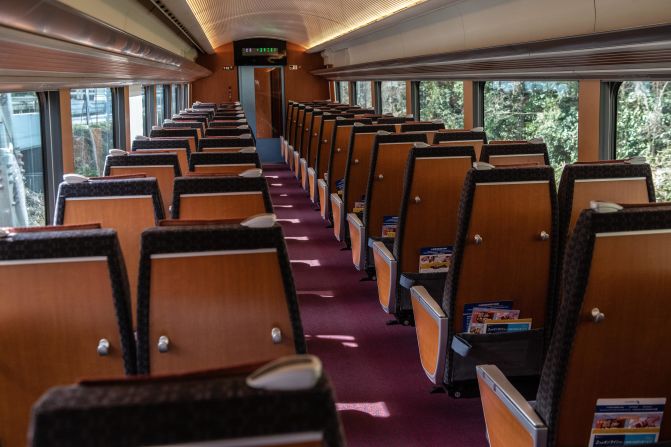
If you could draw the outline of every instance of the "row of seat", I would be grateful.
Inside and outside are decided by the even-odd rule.
[[[70,384],[83,377],[98,380],[51,391],[35,408],[30,438],[33,445],[151,445],[212,439],[260,437],[245,445],[279,445],[302,441],[309,445],[342,445],[342,434],[328,380],[323,376],[318,359],[305,355],[306,348],[289,260],[281,227],[275,221],[267,183],[259,168],[249,171],[245,163],[261,168],[257,153],[190,153],[189,162],[195,167],[201,158],[217,171],[194,171],[182,177],[177,153],[146,153],[140,148],[129,154],[115,150],[107,159],[105,177],[89,179],[69,174],[59,188],[53,227],[3,229],[0,233],[0,278],[9,285],[7,298],[0,304],[6,323],[2,341],[3,357],[0,379],[0,441],[7,446],[24,445],[31,405],[50,387]],[[302,422],[279,425],[272,421],[249,425],[235,423],[240,416],[262,415],[266,404],[283,414],[302,418]],[[124,375],[179,375],[171,378],[112,383],[102,379]],[[223,111],[221,106],[194,103],[193,115],[203,114],[209,123]],[[266,361],[296,354],[266,368],[248,375]],[[193,389],[209,389],[213,400],[204,402]],[[282,389],[295,389],[295,398],[285,398]],[[317,415],[308,402],[324,404]],[[204,429],[189,432],[197,418]],[[210,375],[190,374],[201,370],[218,370]],[[152,417],[139,417],[150,406]],[[94,428],[105,426],[104,434]],[[172,220],[164,219],[169,210]]]
[[[601,324],[603,307],[594,305],[566,319],[566,303],[579,299],[568,295],[577,274],[582,282],[591,270],[576,271],[575,259],[591,259],[593,248],[568,244],[591,230],[580,227],[581,219],[620,220],[638,219],[640,227],[623,225],[623,231],[613,231],[612,240],[624,241],[622,247],[638,254],[639,235],[660,245],[648,259],[638,259],[637,276],[634,280],[618,266],[609,271],[608,264],[620,262],[613,254],[600,259],[605,276],[595,278],[619,284],[617,293],[604,286],[614,296],[601,300],[597,285],[594,299],[609,304],[609,314],[619,314],[618,322],[603,333],[604,349],[610,349],[609,336],[622,341],[622,331],[637,340],[653,340],[635,333],[644,322],[644,311],[629,325],[627,312],[616,312],[622,301],[630,299],[628,282],[642,284],[654,277],[654,284],[640,287],[647,292],[646,302],[658,309],[670,271],[651,262],[668,249],[670,227],[664,222],[671,208],[667,205],[623,207],[617,204],[643,204],[656,201],[650,167],[641,159],[575,164],[564,167],[558,194],[544,143],[488,141],[481,134],[474,143],[465,131],[443,131],[452,141],[448,147],[436,143],[437,133],[422,132],[410,135],[369,123],[363,117],[337,120],[352,129],[336,143],[337,133],[334,129],[328,152],[331,162],[341,156],[345,161],[332,164],[324,172],[323,189],[331,192],[335,173],[338,192],[313,198],[321,203],[323,217],[333,222],[336,237],[347,243],[350,238],[354,265],[376,279],[381,306],[402,321],[415,323],[421,363],[430,381],[457,397],[472,391],[479,378],[483,401],[491,445],[532,445],[542,437],[537,430],[511,440],[505,426],[512,420],[501,412],[509,396],[497,391],[504,378],[513,380],[530,397],[554,390],[553,399],[560,399],[561,391],[553,381],[563,379],[553,362],[558,360],[552,349],[566,353],[567,334],[560,329],[562,324],[573,330],[576,319]],[[469,333],[467,316],[474,305],[501,305],[507,301],[532,322],[530,330],[489,334]],[[556,422],[546,399],[540,408],[549,445],[586,445],[597,400],[583,399],[583,413],[567,424],[582,423],[577,435],[563,437],[550,427]],[[631,372],[642,380],[655,362],[647,360],[642,368],[618,347],[621,358],[594,366],[579,353],[576,374],[586,370],[605,373],[604,364],[624,372],[623,379]],[[670,391],[660,378],[670,370],[665,364],[652,382],[649,391],[634,393],[621,381],[595,388],[604,392],[597,397],[668,397]],[[450,255],[448,272],[419,273],[422,249],[443,248]],[[387,218],[398,218],[393,238],[384,238]],[[524,429],[533,418],[528,411],[519,417]],[[582,389],[578,383],[576,393],[565,400],[568,409]],[[292,153],[291,141],[301,144],[289,134],[284,151]],[[332,206],[331,214],[323,209],[328,197]],[[348,227],[342,226],[343,210],[347,215]],[[669,317],[668,307],[659,311]],[[492,397],[499,393],[500,403]]]

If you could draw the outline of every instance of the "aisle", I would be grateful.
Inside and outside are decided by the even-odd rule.
[[[419,363],[414,327],[386,326],[388,318],[378,303],[375,282],[360,280],[362,276],[352,265],[350,251],[341,251],[340,247],[303,190],[285,165],[264,165],[276,214],[284,229],[293,270],[309,352],[320,357],[335,387],[341,416],[350,447],[377,446],[415,446],[482,447],[486,445],[480,399],[453,400],[445,394],[430,394],[430,382],[426,379]]]

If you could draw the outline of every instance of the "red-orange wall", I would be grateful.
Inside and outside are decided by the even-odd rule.
[[[214,102],[239,101],[237,73],[237,69],[234,64],[233,42],[216,48],[213,55],[200,55],[196,62],[212,71],[212,75],[193,82],[193,101]],[[299,70],[289,70],[289,66],[285,67],[285,96],[287,100],[308,101],[329,98],[328,82],[324,79],[313,75],[309,71],[324,67],[323,58],[318,54],[307,54],[301,46],[291,43],[287,43],[287,65],[299,65]],[[225,66],[234,67],[234,70],[224,70]],[[231,97],[228,96],[230,86]]]

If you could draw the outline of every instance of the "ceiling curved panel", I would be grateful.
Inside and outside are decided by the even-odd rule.
[[[310,48],[371,24],[416,5],[427,2],[426,0],[245,0],[186,0],[213,48],[232,41],[256,37],[266,37],[286,40]]]

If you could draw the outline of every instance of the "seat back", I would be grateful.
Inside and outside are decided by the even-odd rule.
[[[568,237],[571,233],[580,213],[585,209],[589,208],[590,202],[595,200],[627,204],[636,203],[655,202],[655,193],[651,170],[648,164],[636,164],[636,160],[621,160],[619,161],[604,161],[592,163],[578,163],[566,165],[562,174],[558,191],[559,209],[560,247],[564,248]]]
[[[398,132],[403,133],[407,133],[411,132],[414,133],[421,132],[426,134],[427,142],[429,144],[433,144],[434,136],[438,131],[445,129],[444,123],[424,122],[408,122],[410,123],[397,124]]]
[[[286,119],[284,132],[283,136],[288,142],[289,136],[291,132],[293,121],[293,114],[295,105],[294,101],[289,100],[286,111]]]
[[[476,157],[479,161],[483,145],[487,143],[486,133],[482,131],[473,131],[448,130],[444,131],[440,131],[434,135],[434,139],[433,144],[439,144],[445,146],[461,146],[468,145],[473,147],[475,151]]]
[[[659,346],[670,346],[671,334],[665,328],[671,316],[668,300],[671,287],[671,204],[625,205],[624,210],[608,213],[586,210],[580,214],[566,251],[562,284],[562,302],[543,370],[535,408],[549,427],[549,446],[589,445],[597,405],[607,404],[599,399],[615,399],[638,403],[641,399],[665,398],[667,411],[671,395],[671,361],[668,356],[659,355]],[[659,426],[660,420],[644,417],[642,421],[630,420],[619,428],[639,427],[641,422],[653,422],[649,427]],[[661,427],[660,441],[671,441],[671,426],[666,419]],[[600,418],[620,423],[624,413],[621,408],[616,416],[603,414]]]
[[[241,125],[243,126],[227,127],[217,127],[215,128],[211,127],[206,130],[205,137],[227,137],[238,136],[251,133],[251,130],[248,125]]]
[[[377,124],[400,124],[414,121],[410,118],[404,117],[398,116],[400,117],[388,116],[383,116],[381,117],[375,119],[375,120]]]
[[[247,170],[261,167],[260,159],[257,153],[206,153],[193,153],[189,161],[189,172],[206,175],[209,174],[220,174],[237,175]]]
[[[317,153],[315,157],[315,169],[317,178],[324,178],[324,176],[327,172],[330,158],[330,151],[335,133],[336,115],[326,113],[323,115],[320,133],[320,142]]]
[[[291,121],[291,125],[287,139],[288,137],[289,144],[293,146],[295,142],[295,138],[297,123],[298,115],[298,111],[300,107],[300,103],[295,103],[292,109]]]
[[[378,130],[393,133],[396,128],[392,125],[355,125],[352,130],[351,139],[347,155],[343,201],[346,213],[353,212],[356,202],[365,202],[365,196],[370,167],[371,156]]]
[[[300,146],[302,138],[303,120],[304,120],[305,112],[306,105],[300,104],[297,111],[296,116],[295,128],[293,129],[294,137],[294,142],[293,146],[296,151]]]
[[[138,304],[138,363],[140,373],[173,373],[268,361],[284,355],[305,352],[305,343],[291,270],[281,227],[277,225],[267,228],[249,228],[239,225],[208,225],[210,226],[165,227],[150,229],[142,234],[142,254]],[[156,345],[163,339],[171,346],[160,352]]]
[[[237,152],[244,147],[255,147],[255,142],[250,133],[244,135],[232,137],[203,138],[199,140],[198,149],[199,152],[221,153],[232,152]]]
[[[107,377],[136,373],[136,360],[131,321],[128,281],[116,234],[112,229],[99,229],[99,224],[75,227],[53,227],[4,229],[0,238],[0,281],[2,285],[0,348],[0,439],[5,446],[25,446],[31,407],[48,388],[71,383],[81,377]],[[104,351],[105,341],[109,349]]]
[[[144,154],[136,152],[132,154],[116,156],[108,155],[105,162],[104,173],[105,176],[114,176],[131,175],[140,173],[144,173],[147,177],[153,177],[157,179],[158,184],[163,204],[164,211],[169,210],[172,203],[173,189],[173,183],[175,178],[181,176],[181,171],[177,154]]]
[[[132,151],[144,154],[161,154],[168,155],[175,154],[178,158],[181,173],[188,171],[188,161],[191,154],[191,143],[189,139],[179,138],[166,138],[160,137],[147,140],[134,140],[132,144]]]
[[[403,186],[401,181],[410,150],[418,143],[426,143],[426,135],[421,133],[391,134],[384,135],[379,133],[376,137],[373,148],[366,189],[366,203],[363,223],[368,237],[381,237],[385,216],[398,216]]]
[[[179,121],[167,122],[162,124],[162,129],[165,130],[194,130],[198,139],[203,137],[205,131],[206,125],[204,122],[187,120],[189,121]],[[160,128],[155,130],[161,130]]]
[[[223,177],[210,176],[208,177],[184,177],[175,179],[173,204],[171,217],[175,219],[192,220],[241,220],[257,214],[272,213],[273,209],[266,179],[262,177],[257,178]]]
[[[328,192],[331,193],[338,191],[336,185],[339,181],[344,180],[348,152],[350,144],[352,140],[352,129],[355,123],[367,124],[371,124],[371,119],[346,119],[336,119],[333,142],[329,151],[328,176]]]
[[[195,152],[198,146],[198,141],[201,136],[198,129],[190,128],[164,128],[151,130],[150,134],[150,138],[154,139],[175,138],[186,138],[190,140],[189,147],[191,152]]]
[[[445,288],[442,307],[448,316],[448,341],[454,334],[467,331],[463,323],[464,308],[475,303],[511,300],[514,309],[520,310],[520,318],[532,318],[532,328],[543,328],[546,324],[550,325],[554,298],[557,250],[556,195],[553,170],[549,167],[527,167],[519,168],[507,167],[488,170],[471,169],[466,176],[460,206],[454,250]]]
[[[132,380],[92,381],[51,389],[40,401],[34,412],[31,431],[32,447],[56,447],[94,445],[102,447],[164,445],[214,445],[222,447],[244,446],[251,447],[340,447],[346,445],[336,407],[333,389],[327,377],[312,373],[312,382],[286,390],[264,389],[249,385],[249,379],[257,377],[260,373],[249,371],[256,365],[246,365],[230,369],[157,378],[152,377]],[[322,367],[312,356],[290,356],[280,360],[286,365],[304,364],[308,359]],[[277,363],[260,366],[259,371],[277,368]],[[297,379],[305,378],[300,369],[293,374]]]
[[[249,125],[248,120],[244,118],[239,118],[237,119],[220,119],[214,120],[210,122],[208,128],[227,128],[236,127],[244,125]]]
[[[312,120],[314,112],[314,109],[311,107],[307,107],[305,111],[302,133],[303,135],[298,149],[300,154],[300,158],[303,158],[307,160],[308,154],[308,150],[311,139]]]
[[[316,109],[313,112],[313,116],[311,126],[311,135],[310,142],[308,146],[307,157],[308,167],[314,169],[316,165],[316,160],[320,145],[321,139],[320,137],[322,128],[323,111]]]
[[[116,231],[128,273],[132,302],[135,303],[137,291],[140,250],[140,234],[147,228],[152,227],[165,217],[162,201],[157,180],[153,178],[118,179],[114,177],[106,177],[75,184],[61,183],[59,187],[54,220],[55,225],[76,225],[99,221],[103,228],[112,228]]]
[[[401,272],[419,272],[419,258],[423,248],[444,247],[453,247],[456,233],[459,206],[464,180],[475,159],[475,154],[471,146],[451,147],[433,146],[425,148],[413,148],[410,153],[407,164],[399,216],[398,230],[394,245],[394,255],[399,263]]]
[[[480,156],[480,161],[488,163],[497,166],[518,165],[527,164],[550,165],[549,157],[546,143],[513,143],[511,144],[487,144],[483,146]]]

